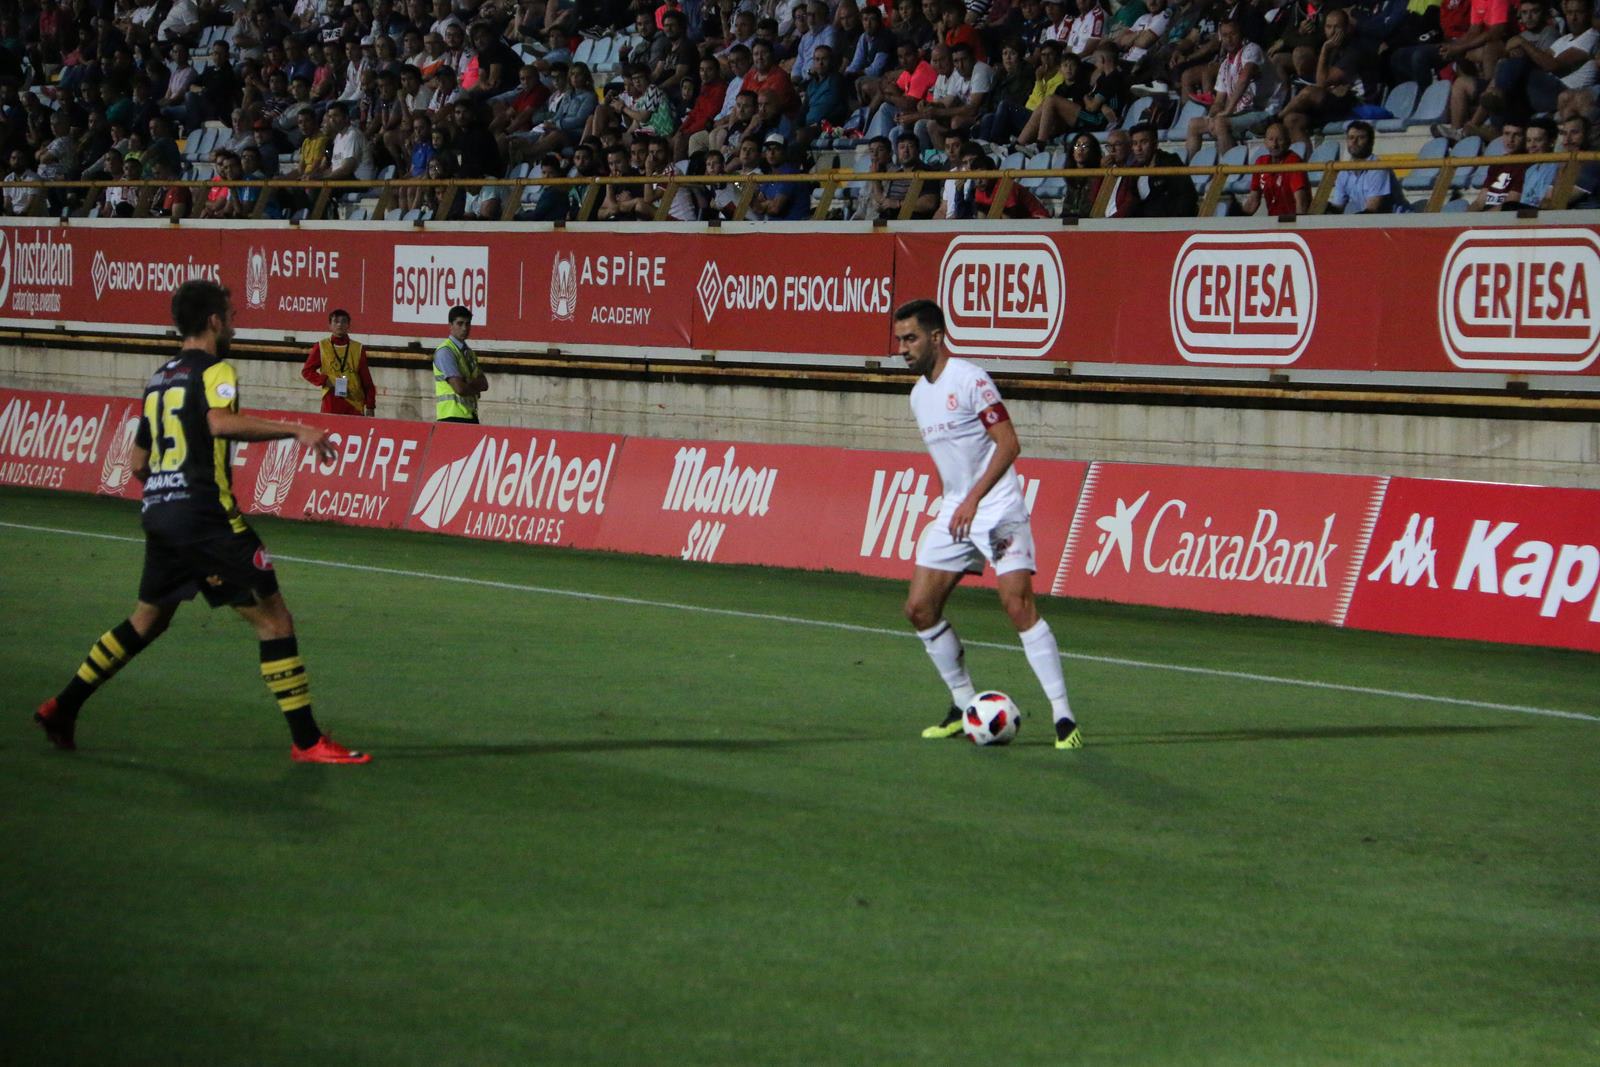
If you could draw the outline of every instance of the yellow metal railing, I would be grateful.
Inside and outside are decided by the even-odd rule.
[[[812,221],[826,220],[842,189],[866,183],[909,182],[897,218],[911,220],[919,198],[948,179],[994,182],[987,218],[1001,218],[1015,182],[1045,179],[1136,178],[1179,175],[1210,179],[1200,195],[1197,217],[1212,217],[1232,176],[1277,173],[1319,174],[1309,214],[1325,213],[1339,172],[1381,169],[1403,174],[1415,170],[1436,170],[1424,210],[1437,213],[1450,198],[1456,172],[1481,166],[1552,163],[1560,166],[1545,210],[1564,208],[1570,203],[1579,171],[1584,164],[1600,162],[1600,152],[1434,158],[1402,157],[1348,161],[1130,168],[860,172],[842,167],[799,174],[641,175],[595,178],[495,178],[489,179],[295,180],[276,178],[247,180],[53,181],[0,182],[0,194],[17,187],[87,192],[74,214],[86,215],[102,190],[114,187],[138,189],[134,214],[148,218],[155,191],[177,186],[205,192],[220,187],[261,189],[249,216],[260,219],[277,192],[300,193],[310,219],[324,219],[333,196],[351,191],[377,197],[373,215],[381,221],[395,204],[395,192],[405,189],[465,190],[501,190],[500,218],[510,220],[523,208],[523,193],[528,186],[583,188],[576,220],[595,221],[606,185],[644,186],[656,221],[666,221],[675,192],[687,186],[740,189],[730,222],[746,219],[758,186],[772,183],[820,186],[821,194],[811,212]],[[1101,181],[1090,217],[1103,217],[1115,182]],[[47,198],[40,195],[33,206],[33,216],[48,215]]]

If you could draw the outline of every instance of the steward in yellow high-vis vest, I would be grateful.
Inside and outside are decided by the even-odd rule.
[[[323,390],[321,412],[331,414],[348,414],[373,416],[375,407],[375,388],[367,362],[363,344],[349,337],[350,314],[341,308],[329,313],[331,336],[314,344],[302,369],[302,377]]]
[[[476,356],[467,342],[471,329],[471,311],[462,305],[451,309],[449,316],[449,335],[434,353],[433,368],[437,421],[478,423],[478,397],[489,388],[488,381],[481,371]]]

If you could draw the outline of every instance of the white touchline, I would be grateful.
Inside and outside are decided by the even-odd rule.
[[[897,638],[915,637],[911,631],[790,616],[587,592],[438,573],[290,556],[273,553],[273,559],[317,566],[591,601],[832,629]],[[1600,722],[1600,716],[1554,709],[1500,703],[1229,670],[1077,653],[1063,652],[1063,658],[1147,670],[1159,670],[1266,683],[1564,719]],[[142,544],[142,538],[0,521],[2,528]],[[963,639],[967,646],[1006,651],[1020,651],[1020,645]]]

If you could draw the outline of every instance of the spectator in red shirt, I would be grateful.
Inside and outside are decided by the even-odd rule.
[[[764,40],[758,40],[751,49],[753,66],[744,79],[744,90],[756,92],[758,96],[765,90],[776,94],[783,112],[792,112],[797,107],[798,99],[789,74],[776,64],[772,45]]]
[[[373,416],[375,412],[375,388],[363,344],[349,337],[350,313],[343,309],[335,309],[329,313],[330,335],[312,346],[302,369],[302,375],[307,381],[323,390],[320,412],[327,414],[336,414]]]
[[[1528,165],[1495,164],[1488,167],[1484,184],[1469,207],[1470,211],[1501,210],[1515,211],[1520,205],[1522,189]],[[1500,135],[1508,155],[1519,155],[1526,151],[1525,130],[1521,123],[1508,119],[1503,124]]]
[[[1244,204],[1244,215],[1254,215],[1264,200],[1268,215],[1277,217],[1307,214],[1310,204],[1310,192],[1306,174],[1302,172],[1275,172],[1253,174],[1249,191]],[[1256,165],[1302,163],[1302,158],[1291,149],[1287,129],[1282,121],[1274,119],[1267,126],[1263,136],[1266,152],[1255,160]]]
[[[958,0],[947,0],[941,10],[940,35],[942,43],[953,51],[957,45],[964,44],[971,46],[976,61],[983,62],[986,56],[981,38],[974,26],[966,21],[966,6]]]
[[[709,130],[725,99],[726,83],[723,78],[720,65],[713,57],[701,58],[699,65],[700,87],[692,102],[674,139],[675,158],[686,158],[690,153],[690,138],[696,134],[707,134],[699,146],[702,150],[709,146]]]

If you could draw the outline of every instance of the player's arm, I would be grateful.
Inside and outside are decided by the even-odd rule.
[[[963,538],[968,534],[980,503],[1006,473],[1020,455],[1020,442],[1003,404],[998,402],[980,412],[990,439],[995,442],[996,449],[983,473],[965,498],[952,514],[949,529],[954,537]]]
[[[213,436],[220,439],[246,441],[263,441],[294,438],[303,446],[313,448],[322,461],[330,461],[338,455],[328,436],[327,431],[315,427],[272,420],[241,414],[222,407],[212,407],[207,412],[208,425]]]

